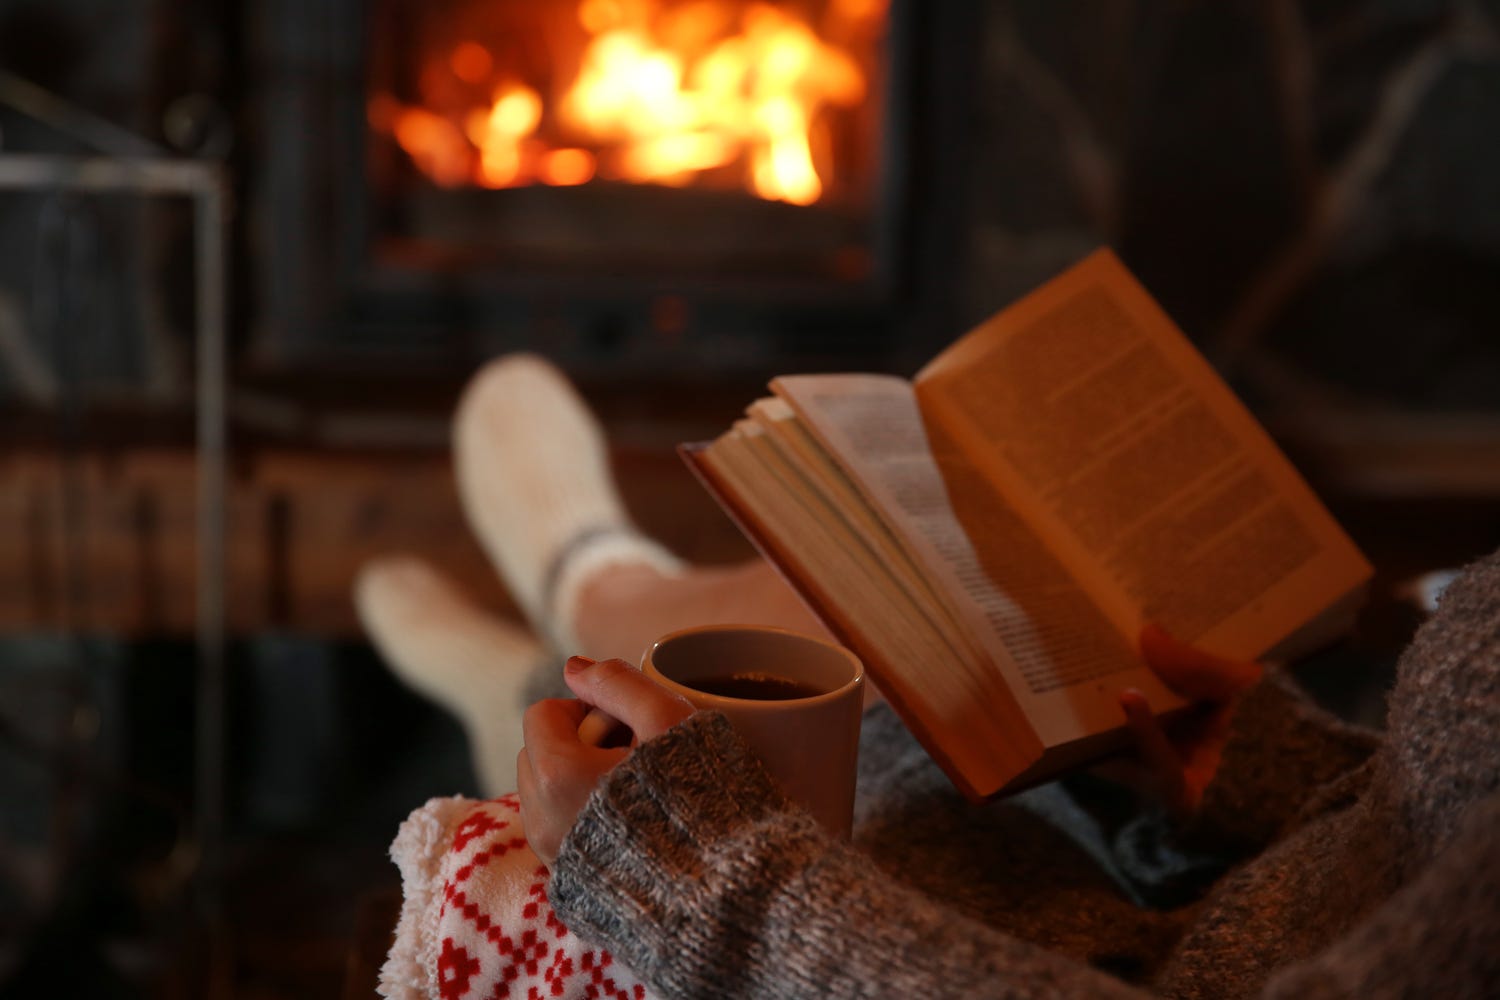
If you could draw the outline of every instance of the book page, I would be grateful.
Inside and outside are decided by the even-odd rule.
[[[746,411],[750,420],[765,432],[757,441],[773,444],[785,461],[796,466],[800,475],[812,481],[812,486],[837,508],[871,549],[912,592],[912,600],[934,607],[941,617],[940,598],[900,540],[893,536],[885,522],[847,478],[819,443],[806,429],[794,411],[784,400],[772,397],[755,401]]]
[[[796,582],[836,634],[845,638],[877,678],[893,705],[965,792],[977,798],[992,794],[1036,760],[1042,749],[1006,689],[986,683],[983,662],[968,661],[963,646],[912,602],[866,534],[853,526],[846,508],[834,504],[807,480],[799,466],[773,446],[763,428],[744,420],[700,452],[699,459],[720,494],[761,549]]]
[[[991,654],[975,641],[949,598],[949,588],[940,585],[925,568],[920,557],[883,516],[803,423],[791,406],[782,398],[766,398],[753,402],[747,410],[750,420],[766,433],[750,440],[754,443],[775,448],[779,460],[792,467],[848,522],[853,531],[925,616],[955,644],[962,644],[970,661],[982,662]]]
[[[772,390],[785,399],[842,470],[932,580],[956,624],[983,645],[1048,746],[1118,725],[1122,719],[1115,694],[1123,686],[1140,687],[1159,709],[1179,704],[1142,665],[1134,652],[1029,527],[981,482],[975,484],[990,502],[980,523],[966,528],[957,520],[908,383],[890,376],[836,375],[828,376],[784,376],[773,381]],[[979,551],[1003,553],[1002,558],[982,563]]]
[[[1182,334],[1110,252],[1102,250],[963,338],[918,375],[917,394],[930,431],[942,436],[1031,522],[1122,634],[1133,637],[1148,620],[1221,655],[1255,658],[1298,630],[1319,612],[1357,590],[1370,575],[1364,560],[1269,438]]]
[[[819,451],[809,453],[787,445],[796,432],[781,426],[777,435],[755,420],[735,424],[734,434],[743,449],[760,463],[763,474],[768,474],[807,511],[816,512],[824,535],[837,539],[850,557],[869,567],[860,580],[875,583],[900,600],[902,628],[909,632],[919,630],[929,633],[943,649],[943,659],[982,664],[985,652],[969,643],[966,635],[955,631],[943,609],[931,600],[931,592],[920,572],[907,558],[874,511],[837,481],[836,470]]]

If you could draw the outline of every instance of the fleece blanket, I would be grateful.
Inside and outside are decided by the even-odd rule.
[[[572,934],[551,910],[546,893],[548,871],[524,841],[517,797],[512,794],[488,801],[436,797],[411,814],[401,828],[390,850],[403,881],[403,904],[394,943],[380,974],[380,993],[391,1000],[554,1000],[646,1000],[654,994],[602,949],[591,947]]]

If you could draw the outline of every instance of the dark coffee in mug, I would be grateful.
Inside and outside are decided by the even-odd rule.
[[[813,697],[826,692],[806,682],[769,674],[748,672],[724,677],[706,678],[682,682],[699,691],[716,696],[748,700],[779,701]]]

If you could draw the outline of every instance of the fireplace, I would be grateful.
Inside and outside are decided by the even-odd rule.
[[[961,155],[959,117],[969,51],[963,15],[901,0],[824,0],[784,4],[753,0],[486,0],[323,2],[284,5],[263,21],[259,113],[270,141],[255,151],[252,186],[268,223],[252,253],[262,294],[250,357],[264,368],[288,369],[335,360],[350,372],[468,371],[482,357],[514,349],[541,349],[582,377],[765,376],[783,368],[899,366],[924,352],[914,344],[935,321],[959,241],[943,228],[956,214],[949,189],[921,183]]]
[[[777,273],[856,282],[869,274],[874,201],[882,182],[877,142],[883,96],[885,7],[874,0],[831,0],[820,17],[759,2],[703,0],[671,7],[609,0],[539,4],[465,0],[445,5],[387,2],[375,19],[367,116],[373,132],[368,165],[383,241],[393,246],[487,248],[512,266],[677,274]]]

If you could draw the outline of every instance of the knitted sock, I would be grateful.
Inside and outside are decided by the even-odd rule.
[[[618,564],[648,564],[670,574],[679,571],[681,563],[659,544],[642,536],[629,520],[612,479],[605,439],[595,419],[563,374],[539,356],[514,355],[491,363],[475,377],[461,402],[455,422],[454,453],[460,495],[468,518],[480,541],[534,627],[564,652],[577,648],[572,621],[579,590],[594,573]]]
[[[540,671],[559,672],[556,659],[535,636],[480,609],[451,581],[417,558],[389,557],[363,566],[356,583],[355,606],[370,638],[395,673],[411,687],[451,712],[462,723],[469,737],[476,774],[486,795],[496,795],[515,788],[515,759],[523,743],[521,719]]]

